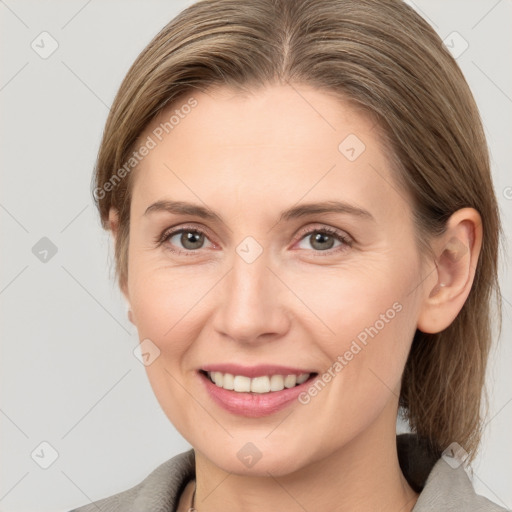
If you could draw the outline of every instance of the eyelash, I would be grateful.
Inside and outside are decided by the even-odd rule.
[[[323,234],[331,236],[343,244],[335,248],[328,249],[324,251],[317,251],[313,249],[311,251],[315,253],[319,256],[328,255],[335,253],[341,252],[351,247],[353,243],[351,239],[344,235],[336,229],[325,226],[321,228],[305,230],[301,232],[297,241],[300,241],[304,238],[315,233]],[[208,235],[205,231],[193,226],[188,226],[181,226],[177,229],[173,228],[166,230],[156,238],[155,242],[158,248],[165,243],[168,239],[177,234],[184,232],[190,232],[208,237]],[[201,249],[193,250],[184,250],[167,247],[167,249],[176,254],[183,254],[189,257],[197,255]]]

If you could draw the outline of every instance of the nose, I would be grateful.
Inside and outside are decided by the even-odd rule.
[[[219,293],[213,324],[217,332],[221,335],[237,342],[247,344],[255,344],[275,340],[285,335],[289,328],[291,315],[286,303],[289,299],[286,288],[276,275],[276,271],[270,268],[265,251],[256,260],[249,263],[237,254],[234,255],[232,268],[223,280]]]

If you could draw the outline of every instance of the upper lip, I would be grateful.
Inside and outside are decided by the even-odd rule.
[[[302,369],[278,365],[264,364],[252,366],[245,366],[229,363],[221,364],[210,364],[201,367],[201,370],[208,372],[216,372],[227,373],[235,375],[245,376],[251,378],[262,376],[281,375],[298,375],[308,373],[316,373],[306,369]]]

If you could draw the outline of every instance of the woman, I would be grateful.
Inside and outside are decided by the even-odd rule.
[[[137,328],[149,380],[164,413],[194,448],[163,463],[136,487],[76,510],[156,511],[371,510],[392,511],[504,510],[475,493],[464,469],[474,459],[482,431],[481,398],[490,343],[492,298],[499,304],[497,269],[500,223],[489,167],[489,158],[478,111],[461,71],[432,28],[406,4],[393,0],[202,0],[185,10],[162,30],[134,62],[114,101],[98,155],[94,193],[103,224],[113,234],[119,285],[130,305],[130,319]],[[407,419],[413,434],[395,436],[397,414]]]

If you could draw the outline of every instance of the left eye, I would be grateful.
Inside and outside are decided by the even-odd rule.
[[[332,249],[337,241],[339,246],[346,246],[350,245],[350,241],[346,237],[334,230],[328,229],[316,229],[305,234],[301,239],[301,243],[307,240],[316,251],[326,251]],[[308,247],[300,247],[304,249]]]

